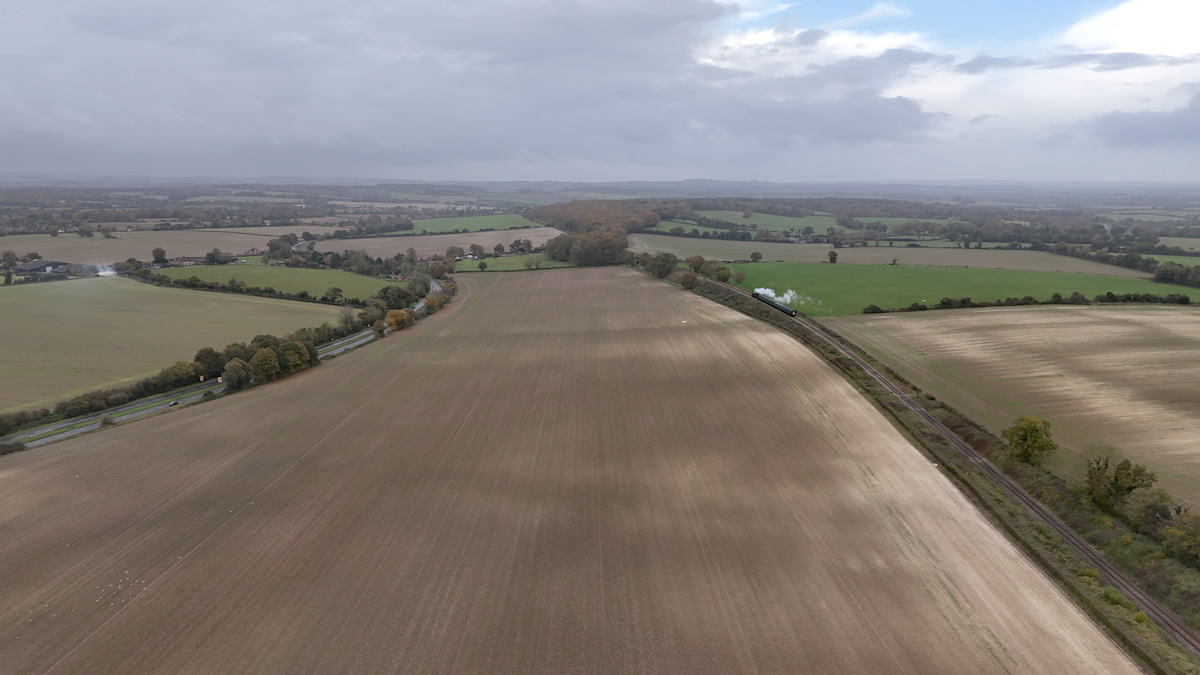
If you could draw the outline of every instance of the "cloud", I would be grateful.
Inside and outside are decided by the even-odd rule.
[[[884,18],[906,18],[911,16],[911,11],[905,8],[900,7],[887,2],[880,2],[861,14],[838,21],[836,25],[840,27],[848,27]]]
[[[1086,127],[1089,131],[1109,144],[1115,146],[1147,146],[1192,145],[1200,144],[1200,92],[1183,107],[1166,112],[1144,111],[1129,113],[1122,112],[1105,114],[1089,122]]]
[[[1129,0],[1119,6],[1079,21],[1062,35],[1062,42],[1086,51],[1125,52],[1185,56],[1200,51],[1196,38],[1196,26],[1200,24],[1200,4],[1192,0]]]

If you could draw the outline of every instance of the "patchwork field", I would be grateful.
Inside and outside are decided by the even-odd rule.
[[[1200,403],[1195,384],[1200,377],[1200,311],[1190,307],[1112,306],[1003,308],[861,316],[822,320],[915,382],[994,431],[1008,427],[1018,415],[1034,415],[1051,420],[1055,437],[1065,450],[1054,462],[1065,471],[1081,472],[1088,446],[1111,445],[1157,472],[1162,486],[1175,494],[1200,503]]]
[[[199,349],[207,346],[219,349],[233,341],[247,341],[262,333],[280,334],[338,319],[339,309],[333,306],[157,287],[122,278],[110,277],[35,284],[0,289],[0,412],[21,408],[49,406],[66,397],[143,378],[179,360],[190,361]]]
[[[429,219],[414,221],[414,232],[427,232],[431,234],[446,233],[455,230],[468,230],[474,232],[484,228],[499,230],[528,227],[535,228],[540,226],[516,214],[502,214],[498,215],[470,216],[461,217]]]
[[[73,234],[63,234],[56,237],[45,235],[16,235],[0,238],[0,250],[12,250],[22,256],[36,251],[45,259],[80,264],[103,265],[134,258],[145,261],[151,260],[153,248],[162,247],[169,257],[184,256],[202,256],[216,248],[229,253],[240,254],[253,248],[266,250],[268,240],[290,233],[300,234],[306,230],[314,234],[335,231],[340,228],[305,224],[284,227],[222,228],[195,230],[118,232],[110,239],[98,235],[85,239]]]
[[[453,234],[330,240],[315,243],[316,249],[322,251],[364,250],[372,257],[390,257],[414,247],[420,257],[445,254],[447,248],[451,246],[459,246],[465,249],[472,244],[479,244],[490,252],[496,244],[502,244],[507,248],[516,239],[528,239],[536,246],[542,245],[547,241],[563,233],[554,228],[538,227],[511,231],[475,232],[463,234]]]
[[[273,265],[269,266],[255,263],[232,263],[225,265],[201,265],[161,269],[156,272],[175,278],[187,278],[195,276],[203,281],[225,283],[232,278],[244,282],[251,287],[270,287],[289,293],[304,291],[319,297],[332,287],[342,288],[345,298],[366,298],[374,295],[391,282],[336,269],[327,270],[295,268]]]
[[[1130,269],[1043,252],[1027,250],[963,249],[925,245],[920,248],[890,247],[885,244],[881,247],[838,248],[838,265],[890,265],[893,258],[898,259],[897,266],[927,266],[1068,272],[1132,278],[1145,278],[1151,275]],[[637,234],[629,237],[631,250],[653,252],[662,251],[672,253],[682,259],[698,254],[713,260],[748,260],[752,252],[761,252],[765,261],[826,263],[832,247],[824,244],[797,244],[696,239],[658,235]]]
[[[747,277],[743,286],[747,288],[768,287],[780,294],[793,289],[802,299],[793,305],[799,310],[815,317],[859,314],[864,307],[873,304],[885,309],[909,307],[913,303],[935,305],[944,297],[954,298],[969,297],[979,301],[993,301],[1031,296],[1039,300],[1049,300],[1056,291],[1067,298],[1076,290],[1089,299],[1110,291],[1116,293],[1136,292],[1157,294],[1182,293],[1200,300],[1198,289],[1157,283],[1142,279],[1061,272],[891,265],[842,265],[840,257],[838,264],[796,263],[748,263],[731,265],[731,269],[745,273]]]
[[[522,270],[527,269],[525,263],[528,256],[522,255],[497,257],[482,260],[489,265],[485,271],[490,272]],[[478,265],[479,261],[464,259],[456,264],[456,273],[469,272],[479,272]],[[538,269],[572,267],[572,263],[547,259],[543,256]]]
[[[1161,237],[1159,241],[1161,244],[1172,247],[1177,246],[1187,250],[1200,250],[1200,239],[1196,238],[1172,237]]]
[[[626,269],[470,276],[454,305],[415,328],[279,383],[147,421],[0,459],[0,648],[11,671],[83,671],[101,664],[113,672],[860,672],[1137,672],[1129,661],[953,489],[943,476],[840,377],[791,339],[746,317]]]

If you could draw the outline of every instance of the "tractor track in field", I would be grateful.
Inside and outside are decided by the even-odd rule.
[[[1169,609],[1153,598],[1121,570],[1097,551],[1071,527],[1066,524],[940,421],[910,398],[901,387],[885,376],[864,359],[826,333],[824,327],[805,317],[798,316],[791,319],[834,348],[888,390],[950,444],[974,464],[990,479],[1012,497],[1025,506],[1028,511],[1058,534],[1084,558],[1096,567],[1108,582],[1140,607],[1145,614],[1170,636],[1194,655],[1200,658],[1200,635]],[[731,290],[748,298],[753,298],[749,292],[727,284],[720,284]]]

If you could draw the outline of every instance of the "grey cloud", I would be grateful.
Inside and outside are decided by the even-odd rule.
[[[816,45],[828,37],[829,31],[821,29],[810,29],[799,32],[795,37],[794,42],[798,45],[808,47]]]
[[[956,71],[970,74],[977,74],[994,69],[1005,69],[1021,67],[1029,65],[1031,62],[1025,59],[1020,59],[1009,57],[994,57],[981,55],[967,62],[960,64],[954,68]]]
[[[1116,71],[1160,65],[1184,65],[1197,62],[1198,57],[1174,57],[1135,53],[1078,53],[1034,59],[1007,57],[995,57],[982,55],[954,67],[955,71],[970,74],[979,74],[989,70],[1026,68],[1057,69],[1078,66],[1091,66],[1094,71]]]
[[[1176,110],[1163,112],[1145,111],[1132,113],[1114,112],[1097,117],[1086,124],[1085,129],[1113,146],[1163,146],[1200,144],[1200,94],[1196,94],[1185,106]]]
[[[915,66],[945,59],[930,53],[914,49],[890,49],[876,57],[852,57],[817,69],[803,77],[804,85],[822,87],[830,86],[847,87],[880,87],[889,83]]]

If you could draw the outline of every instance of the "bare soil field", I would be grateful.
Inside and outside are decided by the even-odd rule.
[[[536,227],[527,229],[435,235],[412,235],[393,237],[327,240],[315,243],[316,251],[364,250],[372,257],[390,257],[414,247],[420,257],[443,255],[449,246],[459,246],[465,249],[472,244],[480,244],[490,253],[496,244],[503,244],[506,248],[516,239],[529,239],[536,247],[563,233],[555,228]]]
[[[817,357],[774,329],[628,270],[605,268],[470,277],[448,310],[381,343],[273,385],[41,450],[0,457],[0,650],[7,670],[146,672],[816,672],[865,673],[1137,672],[1129,660],[950,486],[938,470]]]
[[[1200,399],[1194,386],[1200,375],[1200,311],[1194,308],[1158,306],[1067,307],[1061,306],[964,310],[826,318],[825,322],[917,384],[997,433],[1021,415],[1034,415],[1051,420],[1055,438],[1065,450],[1053,463],[1063,470],[1081,476],[1088,446],[1109,445],[1158,472],[1161,486],[1176,495],[1200,502]]]
[[[1072,272],[1131,278],[1147,278],[1151,275],[1131,269],[1031,250],[968,249],[887,247],[838,248],[838,264],[890,265],[894,257],[899,265]],[[763,253],[763,261],[804,262],[827,262],[831,246],[823,244],[797,244],[698,239],[657,235],[636,234],[629,237],[630,249],[634,251],[666,251],[683,258],[698,254],[708,259],[723,260],[748,260],[752,251]]]
[[[158,287],[127,279],[112,277],[41,283],[0,289],[0,412],[30,407],[49,407],[64,398],[141,379],[181,360],[190,362],[198,349],[208,346],[219,350],[233,341],[247,341],[262,333],[279,334],[338,320],[340,310],[334,306]]]
[[[151,261],[153,248],[162,247],[169,257],[186,256],[202,256],[216,248],[229,253],[240,254],[254,248],[266,250],[268,240],[289,233],[299,234],[307,230],[315,234],[335,231],[340,228],[303,224],[275,227],[221,228],[171,231],[148,231],[117,232],[112,239],[98,235],[88,238],[65,234],[54,237],[46,235],[16,235],[0,238],[0,250],[9,249],[22,256],[35,251],[45,259],[80,264],[103,265],[134,258],[144,261]]]

